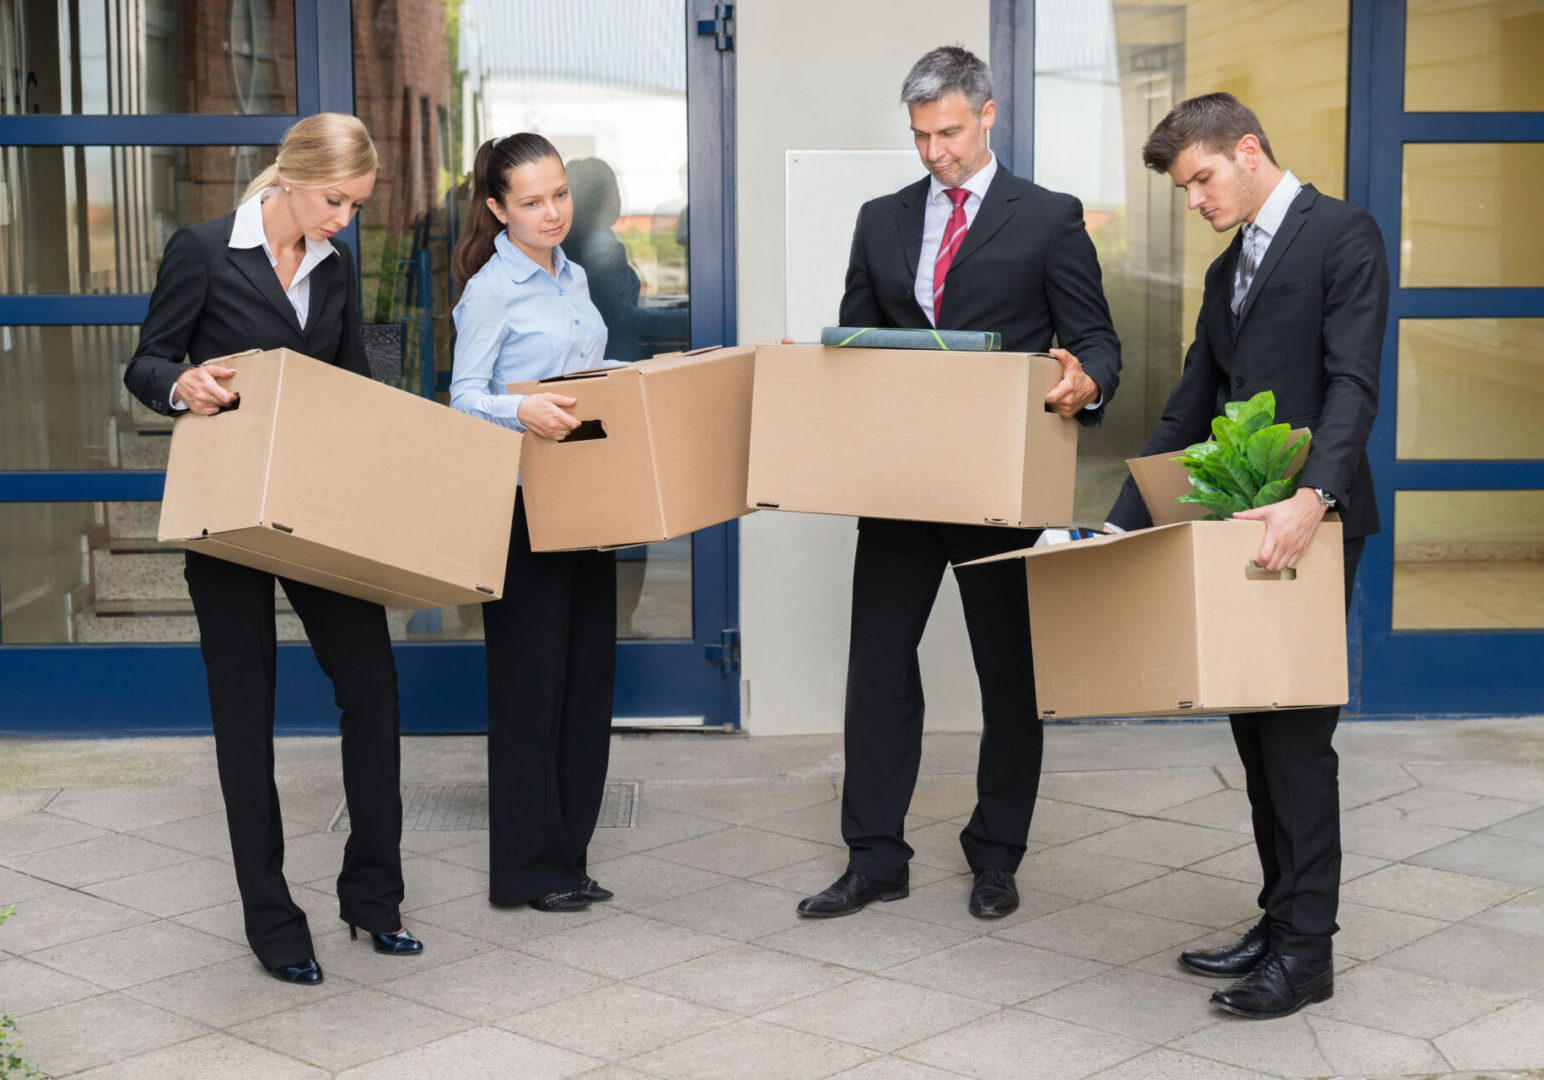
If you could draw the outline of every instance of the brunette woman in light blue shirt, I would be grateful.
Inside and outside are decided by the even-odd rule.
[[[598,818],[607,768],[615,665],[616,586],[614,554],[594,551],[532,552],[522,491],[515,506],[502,598],[483,605],[488,698],[490,901],[499,906],[527,903],[541,911],[577,911],[612,897],[588,873],[586,851]],[[450,394],[453,408],[538,438],[562,440],[580,423],[568,410],[577,399],[557,393],[506,394],[506,384],[603,366],[607,329],[590,298],[584,270],[566,258],[560,245],[571,225],[572,211],[564,166],[554,146],[540,135],[521,133],[483,143],[475,160],[473,197],[452,266],[465,288],[453,312],[457,332]]]

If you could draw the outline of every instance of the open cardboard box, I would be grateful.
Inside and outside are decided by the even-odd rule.
[[[244,353],[209,361],[237,372],[223,384],[240,394],[239,405],[212,416],[185,413],[175,421],[158,532],[160,541],[391,607],[428,608],[490,600],[501,595],[523,438],[516,433],[293,351],[281,349]]]
[[[754,508],[1028,528],[1071,524],[1078,423],[1044,411],[1044,397],[1063,377],[1060,362],[1044,354],[820,347],[809,345],[762,345],[758,349],[752,414],[747,502]]]
[[[740,346],[663,355],[624,366],[590,370],[507,386],[510,393],[557,392],[577,399],[572,411],[582,426],[559,443],[532,435],[525,444],[521,478],[533,550],[609,549],[669,539],[748,513],[744,497],[756,346]]]
[[[1348,696],[1341,522],[1331,514],[1324,519],[1295,571],[1267,573],[1252,564],[1263,536],[1263,522],[1197,520],[1206,509],[1171,501],[1189,489],[1186,471],[1166,453],[1129,462],[1155,525],[1151,528],[1008,553],[962,565],[1022,558],[1028,591],[1037,704],[1042,719],[1064,719],[1103,716],[1163,716],[1252,711],[1344,704]]]

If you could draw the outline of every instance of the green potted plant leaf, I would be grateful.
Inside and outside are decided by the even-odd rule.
[[[1212,424],[1213,439],[1187,447],[1180,456],[1172,459],[1187,468],[1192,491],[1175,501],[1198,504],[1210,511],[1206,520],[1223,520],[1240,511],[1260,507],[1288,498],[1295,492],[1300,463],[1293,467],[1299,451],[1310,442],[1309,434],[1289,443],[1291,425],[1274,423],[1275,397],[1268,389],[1245,401],[1230,402]]]

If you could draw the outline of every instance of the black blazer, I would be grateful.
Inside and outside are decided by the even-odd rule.
[[[234,249],[227,246],[235,221],[234,211],[224,217],[176,229],[167,244],[138,345],[123,378],[133,396],[158,413],[174,415],[168,396],[187,359],[195,363],[251,349],[288,348],[368,377],[369,372],[362,339],[352,256],[346,244],[335,244],[338,254],[323,260],[311,271],[308,323],[303,329],[262,248]]]
[[[1081,423],[1096,424],[1119,383],[1120,351],[1102,288],[1100,270],[1078,200],[1012,176],[1001,164],[949,269],[938,328],[999,332],[1006,351],[1046,351],[1055,342],[1075,355],[1103,393],[1102,408],[1079,413]],[[898,192],[866,202],[859,211],[839,318],[840,325],[926,329],[930,325],[914,294],[930,180],[926,178]]]
[[[1381,352],[1387,314],[1389,282],[1383,238],[1372,216],[1360,207],[1323,195],[1306,184],[1289,208],[1278,233],[1271,240],[1237,320],[1229,308],[1243,230],[1207,270],[1200,314],[1181,378],[1168,399],[1159,426],[1141,453],[1147,455],[1179,450],[1210,437],[1210,422],[1229,403],[1269,389],[1275,394],[1277,420],[1312,429],[1311,452],[1298,478],[1301,486],[1322,489],[1336,498],[1347,539],[1375,533],[1380,528],[1366,446],[1376,411]],[[1128,478],[1107,520],[1127,530],[1152,524],[1133,481]]]

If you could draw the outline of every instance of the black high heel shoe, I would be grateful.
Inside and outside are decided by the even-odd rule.
[[[315,985],[323,982],[323,972],[314,958],[309,958],[300,963],[291,965],[265,966],[266,970],[275,978],[285,982],[300,985]]]
[[[423,951],[423,943],[403,928],[395,932],[389,933],[366,931],[376,952],[384,954],[399,955],[415,954]],[[357,928],[351,923],[349,927],[351,940],[358,940]]]

